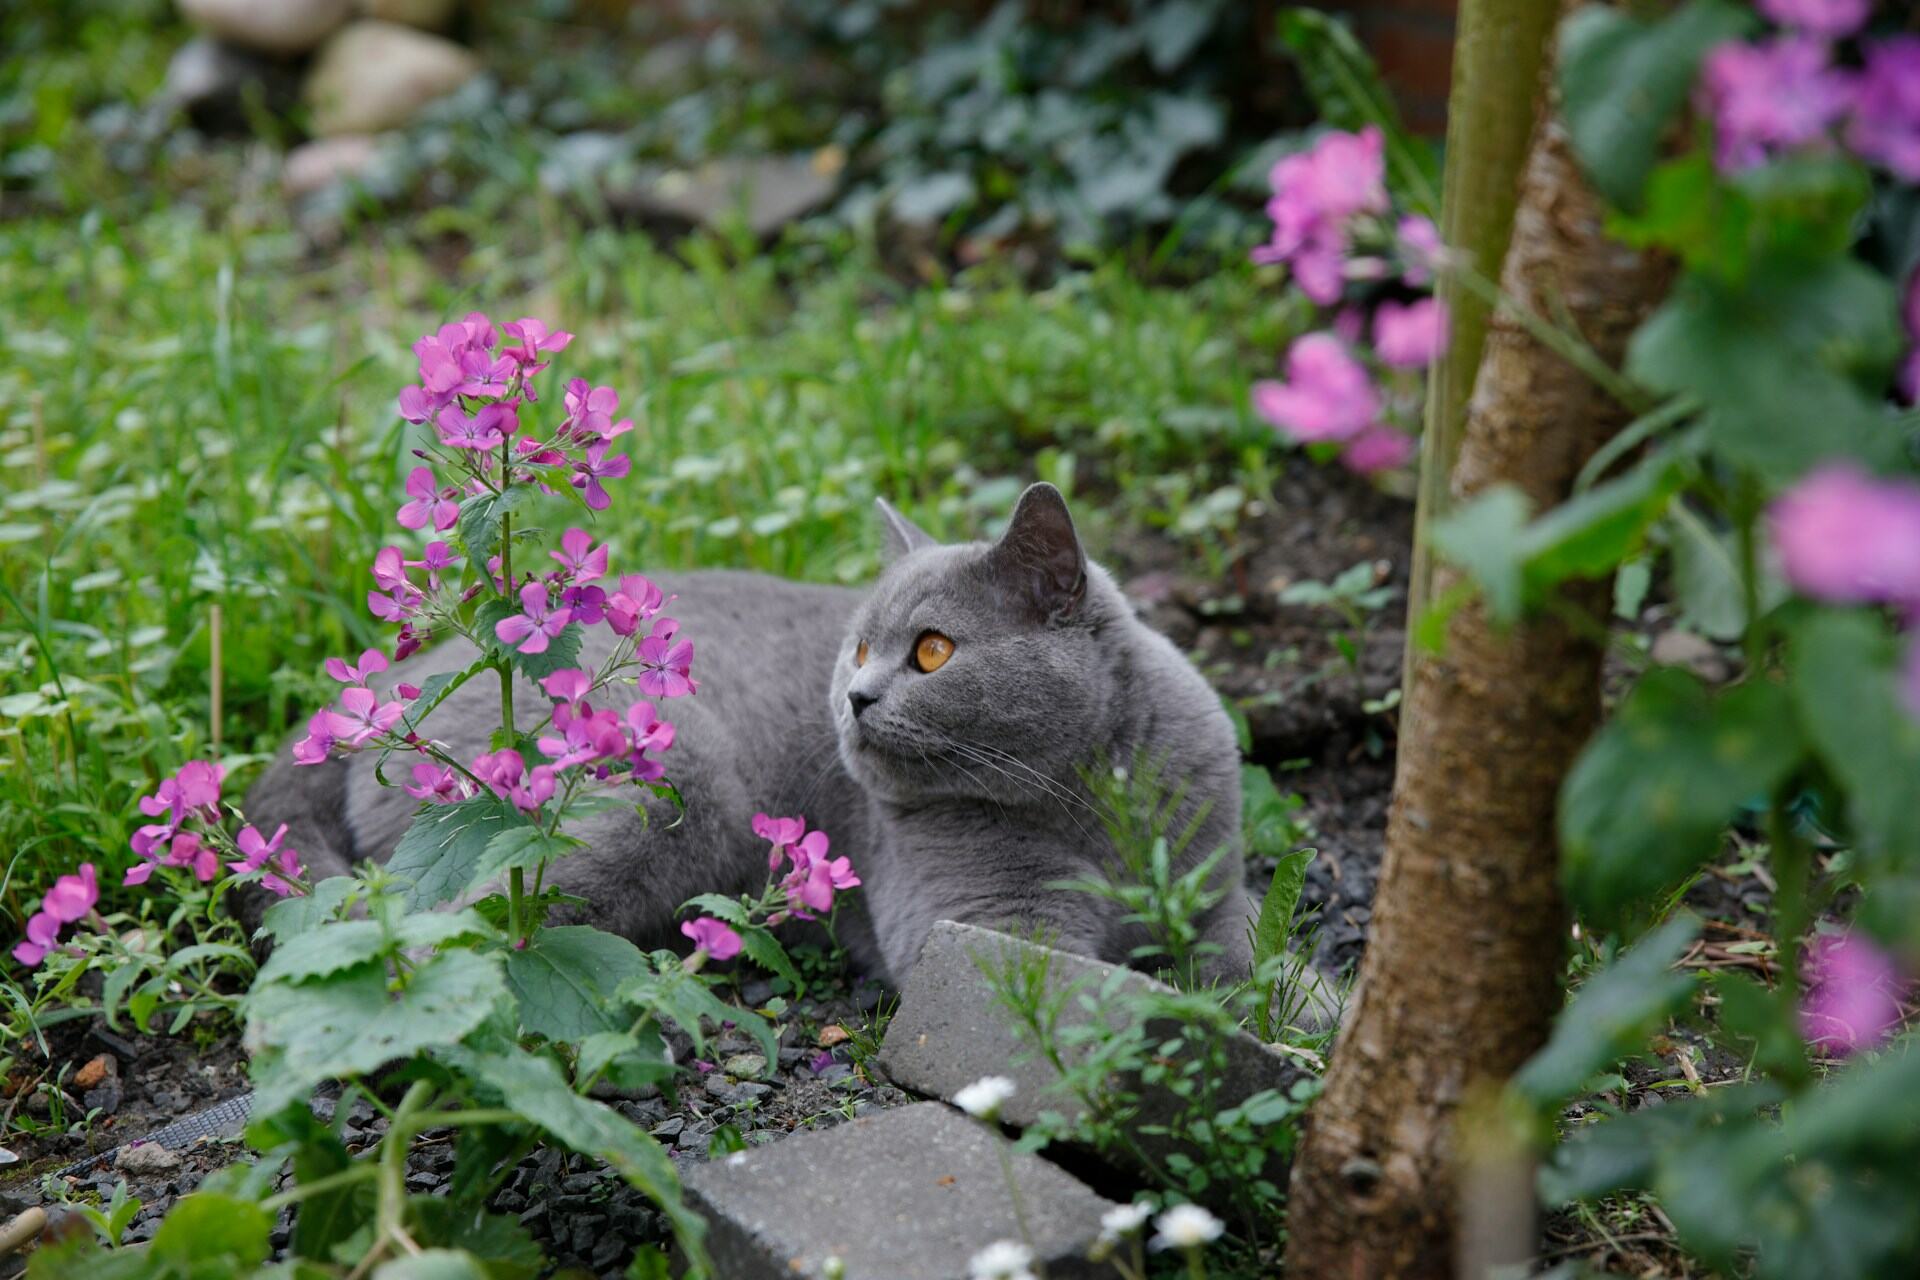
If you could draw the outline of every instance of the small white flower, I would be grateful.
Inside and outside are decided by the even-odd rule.
[[[1224,1223],[1205,1209],[1193,1204],[1182,1204],[1174,1207],[1161,1214],[1155,1221],[1156,1233],[1149,1246],[1156,1250],[1176,1249],[1187,1250],[1201,1247],[1219,1238],[1224,1232]]]
[[[1117,1241],[1138,1232],[1153,1213],[1152,1204],[1145,1202],[1137,1202],[1130,1205],[1114,1208],[1103,1214],[1101,1221],[1101,1238],[1110,1241]]]
[[[1002,1240],[990,1245],[973,1255],[969,1265],[971,1280],[1036,1280],[1031,1267],[1033,1256],[1031,1249],[1018,1241]]]
[[[747,1165],[747,1152],[743,1151],[737,1151],[727,1156],[727,1165],[734,1167],[741,1167]]]
[[[956,1105],[974,1117],[990,1121],[996,1118],[1002,1106],[1018,1090],[1015,1081],[1002,1076],[986,1076],[964,1087],[955,1094],[953,1100]]]

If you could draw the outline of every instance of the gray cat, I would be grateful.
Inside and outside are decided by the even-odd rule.
[[[574,831],[591,846],[557,863],[548,882],[589,902],[584,919],[651,947],[678,945],[677,907],[698,892],[756,892],[766,876],[768,847],[750,828],[754,813],[805,814],[865,880],[839,933],[865,971],[902,984],[934,922],[943,919],[1041,929],[1065,948],[1119,962],[1147,938],[1111,902],[1052,883],[1112,870],[1117,860],[1080,775],[1088,763],[1161,759],[1163,777],[1187,783],[1176,830],[1205,808],[1186,865],[1221,847],[1220,902],[1199,925],[1218,950],[1203,977],[1244,977],[1250,965],[1250,909],[1239,855],[1239,764],[1231,723],[1205,681],[1168,641],[1139,622],[1107,573],[1087,560],[1060,493],[1043,483],[1026,490],[1001,541],[942,546],[881,502],[893,561],[869,593],[729,572],[695,572],[667,585],[680,593],[669,609],[696,647],[699,694],[660,707],[679,732],[664,760],[687,805],[682,821],[665,801],[650,801],[646,824],[628,810],[585,819]],[[380,786],[369,755],[302,767],[279,761],[247,797],[251,821],[290,824],[288,843],[305,853],[315,879],[345,872],[355,860],[386,858],[417,807],[401,790]],[[493,686],[475,681],[447,700],[426,727],[466,757],[484,750],[499,711]],[[465,642],[441,646],[396,667],[387,678],[413,681],[472,661]],[[524,682],[515,698],[530,728],[548,699]]]

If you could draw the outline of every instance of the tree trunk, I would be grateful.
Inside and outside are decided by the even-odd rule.
[[[1387,847],[1359,989],[1293,1174],[1287,1271],[1302,1280],[1446,1276],[1453,1270],[1458,1205],[1451,1129],[1456,1110],[1471,1093],[1498,1084],[1542,1044],[1560,1002],[1566,919],[1557,884],[1553,818],[1561,778],[1597,723],[1600,662],[1608,583],[1589,583],[1567,590],[1563,601],[1601,624],[1577,630],[1559,612],[1498,631],[1475,601],[1452,614],[1441,653],[1417,653],[1409,670]],[[1541,128],[1528,158],[1501,285],[1509,297],[1535,315],[1570,320],[1602,360],[1617,365],[1629,335],[1658,300],[1668,277],[1666,264],[1605,240],[1601,207],[1578,174],[1560,129]],[[1540,508],[1562,501],[1584,461],[1626,420],[1626,411],[1571,365],[1535,341],[1504,310],[1493,318],[1447,493],[1457,503],[1497,483],[1515,484]],[[1432,598],[1442,597],[1461,575],[1449,565],[1433,566]]]

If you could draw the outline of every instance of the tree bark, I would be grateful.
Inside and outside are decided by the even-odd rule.
[[[1600,665],[1608,583],[1577,584],[1562,597],[1568,607],[1498,630],[1475,600],[1452,614],[1440,653],[1417,653],[1409,670],[1387,847],[1359,989],[1293,1174],[1287,1271],[1300,1278],[1444,1277],[1453,1271],[1458,1211],[1452,1123],[1462,1101],[1508,1076],[1543,1042],[1560,1001],[1566,919],[1557,884],[1553,816],[1562,777],[1598,721]],[[1570,320],[1601,359],[1616,366],[1629,336],[1665,290],[1667,264],[1604,239],[1601,203],[1586,189],[1557,125],[1540,129],[1528,158],[1501,283],[1508,297],[1535,315]],[[1446,496],[1458,503],[1497,483],[1515,484],[1542,508],[1565,499],[1582,464],[1627,418],[1626,410],[1571,365],[1539,344],[1503,309],[1492,321]],[[1433,567],[1432,598],[1442,598],[1461,575],[1439,563]],[[1583,609],[1593,623],[1577,628],[1565,618]]]

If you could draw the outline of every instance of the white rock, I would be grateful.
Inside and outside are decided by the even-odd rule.
[[[303,91],[314,133],[320,136],[373,133],[403,125],[426,104],[461,87],[480,71],[480,62],[471,51],[444,38],[398,24],[371,19],[359,19],[338,30],[320,49]]]
[[[338,182],[360,178],[370,171],[378,158],[379,138],[364,134],[346,134],[317,139],[300,145],[288,152],[282,168],[281,183],[284,193],[291,199],[297,199],[319,191]]]
[[[179,1155],[165,1147],[153,1142],[140,1142],[122,1148],[114,1160],[116,1169],[127,1174],[137,1176],[152,1176],[169,1173],[180,1168],[182,1162]]]
[[[434,31],[445,30],[458,8],[458,0],[360,0],[359,7],[364,16]]]
[[[298,54],[313,48],[350,17],[354,0],[178,0],[178,6],[186,20],[214,35],[247,48],[283,56]]]

